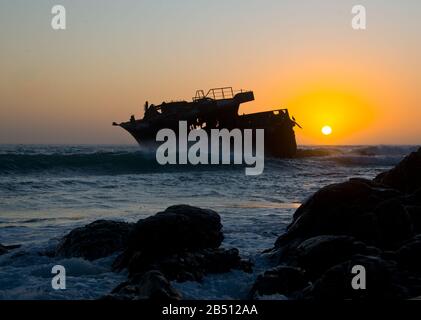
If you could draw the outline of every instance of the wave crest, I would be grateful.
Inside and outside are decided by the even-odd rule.
[[[0,173],[6,174],[19,173],[26,173],[46,171],[58,171],[61,173],[68,171],[72,172],[79,171],[96,174],[100,173],[117,174],[149,171],[159,167],[155,159],[155,155],[150,153],[136,152],[127,152],[123,153],[109,152],[98,152],[96,153],[72,154],[0,154]]]

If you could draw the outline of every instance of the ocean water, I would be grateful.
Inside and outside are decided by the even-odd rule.
[[[0,257],[0,299],[96,299],[109,292],[128,276],[124,273],[112,273],[109,268],[116,255],[92,262],[77,258],[69,259],[51,258],[41,254],[57,245],[59,239],[73,228],[84,225],[98,219],[110,219],[134,222],[176,204],[187,204],[215,210],[221,215],[225,238],[223,244],[226,248],[237,247],[241,255],[254,261],[256,270],[250,275],[236,270],[225,274],[207,276],[203,282],[173,283],[186,299],[244,299],[257,274],[270,266],[261,251],[272,246],[278,236],[283,233],[297,207],[309,196],[323,186],[356,177],[372,178],[379,173],[392,167],[410,152],[416,150],[416,146],[355,146],[303,147],[302,157],[295,159],[266,159],[264,173],[258,176],[245,176],[244,168],[225,166],[161,166],[156,163],[155,154],[135,146],[118,146],[2,145],[0,149],[0,243],[4,245],[22,244],[21,248]],[[67,289],[62,291],[53,290],[51,286],[51,267],[57,264],[65,265],[67,273]]]

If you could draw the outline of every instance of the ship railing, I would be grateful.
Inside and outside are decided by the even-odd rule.
[[[234,91],[232,87],[223,87],[219,88],[213,88],[208,91],[206,95],[205,95],[203,90],[197,90],[196,93],[195,97],[193,97],[193,101],[195,101],[208,98],[209,99],[217,100],[226,99],[230,99],[234,98],[235,94],[245,92],[247,91],[241,90],[235,90]]]

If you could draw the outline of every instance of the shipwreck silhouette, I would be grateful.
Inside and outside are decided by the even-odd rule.
[[[293,157],[297,150],[297,146],[293,129],[295,125],[301,128],[296,122],[294,118],[291,119],[287,109],[282,109],[243,115],[238,114],[240,104],[253,101],[254,97],[253,91],[235,91],[230,87],[212,88],[205,94],[203,90],[197,90],[195,95],[190,102],[186,101],[180,101],[164,102],[159,105],[145,103],[143,119],[137,119],[132,115],[129,121],[120,123],[113,123],[113,125],[122,127],[130,133],[140,145],[155,141],[156,135],[159,130],[166,128],[178,131],[179,121],[187,121],[189,131],[199,128],[209,131],[213,129],[226,129],[231,130],[237,128],[241,130],[248,129],[265,129],[265,153],[277,157]]]

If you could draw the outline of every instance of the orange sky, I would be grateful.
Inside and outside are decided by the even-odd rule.
[[[408,0],[405,4],[375,0],[358,2],[367,6],[368,30],[355,32],[350,26],[354,1],[265,1],[233,1],[223,5],[209,1],[178,1],[174,3],[151,1],[61,1],[67,9],[68,30],[54,32],[50,27],[52,1],[42,0],[35,2],[18,0],[0,3],[0,38],[2,45],[0,57],[0,143],[133,143],[133,139],[123,130],[111,126],[112,121],[125,121],[132,113],[139,117],[145,100],[155,103],[173,99],[190,99],[196,90],[224,86],[254,90],[256,101],[242,107],[241,112],[251,112],[281,107],[288,108],[304,129],[296,129],[298,144],[417,144],[421,142],[420,64],[421,2]],[[324,124],[334,128],[331,136],[323,136],[320,130]]]

